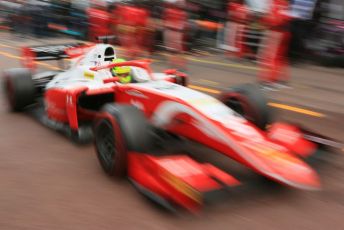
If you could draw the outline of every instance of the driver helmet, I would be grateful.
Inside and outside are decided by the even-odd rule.
[[[131,75],[130,77],[131,67],[127,66],[118,66],[113,68],[112,69],[112,74],[117,77],[119,77],[119,82],[122,83],[130,83],[132,79]],[[116,63],[124,62],[127,60],[119,58],[118,59],[114,59],[113,62]]]

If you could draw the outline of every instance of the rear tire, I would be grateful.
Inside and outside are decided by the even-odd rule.
[[[150,148],[152,144],[151,128],[143,113],[135,107],[127,105],[106,104],[102,110],[106,116],[104,118],[97,120],[94,129],[95,141],[95,145],[98,159],[104,171],[110,176],[123,177],[127,175],[127,155],[129,151],[142,152],[147,152]]]
[[[4,87],[8,102],[11,110],[14,111],[22,111],[25,107],[34,103],[36,90],[35,87],[31,72],[27,69],[21,68],[16,69],[11,69],[4,72]]]
[[[226,105],[233,110],[241,115],[261,129],[265,129],[267,125],[271,122],[271,113],[267,103],[267,100],[260,89],[256,85],[250,84],[244,84],[230,88],[226,91],[221,94],[219,99]]]

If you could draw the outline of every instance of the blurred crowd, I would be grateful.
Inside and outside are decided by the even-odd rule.
[[[263,67],[259,79],[264,82],[278,81],[285,82],[289,79],[286,68],[289,57],[293,60],[312,59],[328,65],[343,66],[344,44],[344,2],[340,0],[190,0],[61,0],[15,0],[13,1],[0,1],[0,29],[9,29],[20,36],[32,36],[43,37],[67,35],[86,40],[95,41],[97,36],[114,35],[113,43],[120,45],[127,51],[126,55],[131,58],[150,55],[154,52],[161,49],[169,51],[170,63],[179,69],[185,69],[185,61],[183,57],[186,52],[193,54],[200,54],[213,51],[224,51],[228,58],[241,60],[246,59],[255,61]]]

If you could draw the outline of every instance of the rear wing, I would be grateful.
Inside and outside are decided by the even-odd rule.
[[[88,51],[90,47],[94,46],[94,44],[76,43],[68,43],[64,44],[56,44],[52,45],[40,46],[24,47],[22,48],[23,66],[32,70],[36,69],[36,62],[41,61],[60,60],[68,58],[75,58],[84,54]]]

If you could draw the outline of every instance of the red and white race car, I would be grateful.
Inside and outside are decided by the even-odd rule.
[[[324,139],[303,134],[299,128],[288,124],[271,124],[269,130],[265,129],[269,121],[269,116],[266,101],[258,88],[252,85],[244,85],[232,88],[224,92],[218,99],[186,87],[187,76],[174,70],[168,70],[163,73],[155,73],[151,70],[149,61],[145,60],[128,61],[117,63],[111,61],[116,58],[114,46],[103,44],[90,46],[71,45],[67,46],[33,47],[24,49],[30,68],[34,60],[45,60],[58,59],[64,56],[72,57],[72,65],[67,71],[47,72],[34,74],[28,68],[5,70],[4,84],[11,109],[15,111],[27,111],[44,124],[68,135],[78,141],[86,141],[94,138],[97,155],[102,167],[108,175],[118,177],[127,176],[142,193],[166,207],[181,206],[191,211],[197,211],[203,203],[219,192],[227,190],[240,184],[237,179],[210,163],[199,163],[183,152],[172,154],[156,147],[161,143],[169,143],[160,140],[168,138],[182,141],[191,140],[231,158],[267,178],[292,187],[303,189],[320,189],[318,174],[303,160],[315,153],[319,145],[315,142],[324,142]],[[122,84],[111,73],[111,69],[117,66],[130,66],[133,83]]]

